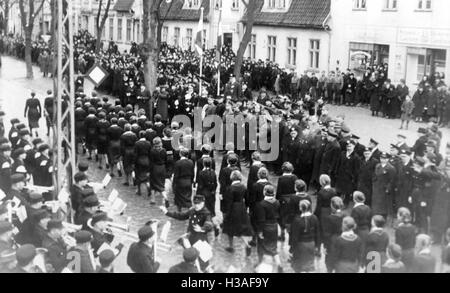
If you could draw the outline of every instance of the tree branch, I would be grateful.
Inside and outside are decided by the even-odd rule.
[[[96,21],[96,25],[97,31],[99,30],[100,26],[100,20],[102,8],[103,0],[99,0],[98,12],[97,14]]]
[[[108,0],[106,8],[105,7],[105,12],[102,19],[101,26],[103,29],[104,27],[110,10],[111,3],[111,0]]]
[[[31,16],[33,18],[30,18],[31,22],[31,24],[34,24],[34,20],[41,10],[42,9],[45,2],[45,0],[42,0],[41,4],[39,5],[37,9]],[[34,10],[34,5],[33,3],[33,8],[32,10],[30,5],[30,11]],[[29,1],[34,3],[34,1],[31,0]]]
[[[27,16],[25,12],[24,3],[25,0],[19,0],[19,7],[21,20],[23,29],[25,30],[27,26]]]

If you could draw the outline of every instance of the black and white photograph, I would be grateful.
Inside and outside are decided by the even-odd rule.
[[[197,288],[207,290],[246,288],[273,289],[283,286],[275,277],[299,274],[450,274],[450,5],[449,0],[0,0],[0,273],[77,274],[176,274],[166,288]]]

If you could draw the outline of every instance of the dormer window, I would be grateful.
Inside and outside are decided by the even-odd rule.
[[[262,12],[278,12],[276,13],[283,12],[287,12],[289,9],[292,0],[265,0],[264,6],[262,10]]]
[[[201,4],[201,0],[185,0],[184,4],[183,9],[192,9],[196,10],[200,9]]]

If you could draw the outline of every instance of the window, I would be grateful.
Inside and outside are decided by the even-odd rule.
[[[199,9],[200,7],[200,0],[186,0],[184,4],[183,10],[184,9]]]
[[[276,7],[276,0],[268,0],[268,8],[271,9],[275,9]]]
[[[190,49],[192,46],[193,30],[193,29],[188,28],[186,31],[186,45],[187,49]]]
[[[180,44],[180,28],[178,27],[177,26],[174,30],[174,45],[178,47]]]
[[[126,38],[127,42],[131,41],[132,27],[132,21],[131,19],[127,19],[127,29]]]
[[[430,0],[418,0],[418,10],[431,10],[432,1]]]
[[[216,2],[215,7],[217,9],[221,9],[222,7],[222,0],[215,0],[215,4]]]
[[[166,26],[164,26],[162,30],[162,42],[163,42],[167,43],[168,39],[168,32],[169,28]]]
[[[256,34],[252,34],[251,39],[248,46],[248,57],[249,57],[254,60],[255,58],[256,60]]]
[[[366,0],[354,0],[354,9],[357,10],[366,10]]]
[[[397,0],[385,0],[385,5],[384,9],[387,10],[397,10]]]
[[[111,18],[109,20],[109,38],[112,39],[114,38],[114,20],[115,19]]]
[[[264,5],[262,11],[265,12],[287,12],[288,7],[289,8],[291,1],[292,0],[265,0]]]
[[[234,10],[238,10],[239,8],[239,4],[241,0],[234,0],[232,1],[232,5],[231,9]]]
[[[123,29],[122,22],[123,20],[122,19],[118,19],[118,28],[117,39],[118,41],[122,41],[122,33]]]
[[[288,0],[278,0],[278,8],[281,9],[286,9],[286,1]]]
[[[318,69],[319,67],[320,46],[320,40],[310,40],[310,68],[314,69]]]
[[[88,30],[89,28],[89,16],[83,16],[83,28],[84,30]]]
[[[295,66],[296,66],[297,47],[297,38],[288,38],[288,65]]]
[[[277,40],[275,36],[269,36],[268,39],[268,57],[269,61],[275,62],[276,58],[276,49],[277,45],[276,44]]]

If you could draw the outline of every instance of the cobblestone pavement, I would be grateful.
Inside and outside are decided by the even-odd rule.
[[[25,67],[24,63],[9,57],[3,57],[3,67],[0,71],[0,108],[6,112],[5,125],[9,132],[9,119],[16,117],[23,120],[23,108],[31,90],[36,91],[38,97],[43,104],[47,89],[52,88],[52,79],[42,78],[38,68],[34,67],[35,80],[25,80]],[[128,205],[124,216],[114,219],[120,223],[124,223],[127,217],[132,217],[131,226],[131,232],[135,233],[144,223],[151,219],[157,219],[163,222],[171,221],[172,227],[167,243],[174,243],[180,236],[186,232],[187,223],[169,219],[159,211],[158,206],[162,204],[163,199],[159,198],[156,206],[151,206],[147,195],[140,197],[135,194],[136,189],[123,186],[124,179],[115,177],[106,189],[98,194],[100,198],[106,199],[112,190],[116,189],[121,197]],[[399,120],[390,120],[372,117],[367,109],[351,107],[342,107],[330,106],[331,115],[346,114],[346,123],[357,135],[361,136],[361,143],[366,145],[371,137],[380,141],[381,149],[387,151],[390,143],[395,141],[400,124]],[[251,257],[246,259],[243,241],[236,239],[235,243],[236,252],[232,254],[225,251],[228,242],[226,236],[220,235],[217,240],[211,234],[211,242],[214,252],[212,263],[217,270],[226,271],[231,264],[241,272],[252,272],[254,267],[257,263],[256,249],[254,249]],[[171,252],[160,252],[158,256],[162,261],[160,272],[167,272],[171,266],[182,260],[182,248],[175,244]],[[126,263],[126,253],[132,240],[124,240],[125,248],[116,261],[116,272],[126,273],[130,271]],[[287,242],[283,243],[279,242],[279,249],[283,267],[285,272],[292,272],[288,261],[288,249]],[[91,162],[88,174],[93,182],[100,182],[106,174],[106,170],[99,170],[94,162]],[[421,126],[416,123],[411,123],[409,132],[404,130],[401,132],[407,135],[409,144],[413,144],[417,136],[417,129]],[[317,259],[317,272],[325,272],[324,259]],[[442,145],[446,144],[450,137],[450,129],[443,129],[444,138]],[[45,138],[45,122],[42,118],[40,136]],[[248,170],[244,168],[244,177],[248,175]],[[440,249],[434,248],[437,257]],[[276,182],[276,178],[271,175],[271,181]],[[217,161],[221,161],[220,155]]]

